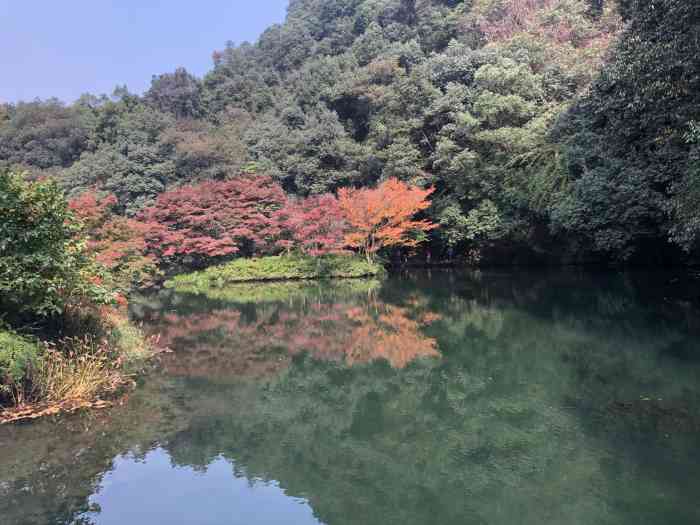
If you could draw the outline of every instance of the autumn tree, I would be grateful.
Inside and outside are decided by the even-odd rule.
[[[290,199],[286,206],[278,212],[277,216],[281,230],[277,246],[287,249],[297,248],[307,255],[315,256],[342,252],[345,245],[344,239],[347,231],[347,223],[337,198],[329,193],[298,200]]]
[[[433,188],[421,189],[392,178],[383,182],[376,188],[350,189],[344,188],[339,191],[339,203],[350,226],[350,232],[345,237],[345,241],[348,246],[358,249],[370,261],[374,258],[377,252],[384,248],[395,246],[415,247],[425,239],[425,233],[437,226],[428,220],[418,220],[414,218],[418,213],[427,209],[431,204],[428,197],[434,192]]]
[[[88,247],[97,262],[109,270],[109,274],[119,288],[142,288],[154,283],[160,276],[155,256],[149,253],[145,237],[152,230],[152,225],[113,213],[118,203],[117,198],[112,193],[101,196],[94,190],[82,194],[70,202],[69,206],[74,215],[81,221],[88,237]]]
[[[285,203],[285,194],[279,185],[267,175],[245,174],[227,181],[209,181],[180,188],[160,195],[152,206],[146,209],[141,215],[141,221],[151,224],[147,239],[150,250],[166,261],[198,267],[210,259],[220,258],[236,254],[250,255],[270,249],[271,232],[275,223],[275,214]]]

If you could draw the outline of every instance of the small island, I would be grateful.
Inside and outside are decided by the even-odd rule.
[[[238,259],[223,265],[211,267],[201,271],[176,276],[165,283],[165,287],[180,290],[189,288],[206,287],[222,288],[232,284],[256,282],[341,279],[376,277],[385,273],[385,269],[380,263],[353,256],[343,255],[327,255],[315,257],[299,255],[281,255],[256,258]]]

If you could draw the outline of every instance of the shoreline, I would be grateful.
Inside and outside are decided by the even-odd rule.
[[[145,373],[147,368],[157,355],[163,352],[156,347],[157,337],[147,337],[123,315],[105,315],[103,319],[105,334],[86,334],[82,337],[46,342],[17,336],[17,340],[28,342],[36,349],[36,353],[18,381],[10,384],[16,391],[8,390],[4,399],[11,402],[0,406],[0,425],[10,424],[39,419],[48,416],[74,413],[84,409],[103,409],[112,406],[135,388],[137,378]],[[56,350],[56,345],[67,345],[60,350]]]

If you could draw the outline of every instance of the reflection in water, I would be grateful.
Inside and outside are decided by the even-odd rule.
[[[134,309],[173,351],[124,405],[111,411],[0,429],[0,514],[7,523],[186,523],[466,524],[692,524],[700,522],[695,492],[700,478],[700,347],[700,313],[682,286],[675,290],[644,275],[638,288],[635,276],[568,274],[475,274],[444,272],[408,274],[367,290],[356,283],[348,289],[295,286],[287,297],[278,289],[262,291],[255,302],[249,289],[238,303],[232,290],[213,298],[166,293],[143,300]]]
[[[175,352],[164,360],[165,369],[172,374],[190,376],[220,376],[267,375],[285,368],[293,356],[308,352],[314,358],[344,363],[350,366],[380,359],[386,360],[393,368],[402,368],[415,359],[425,357],[439,357],[436,340],[423,334],[420,329],[440,319],[439,315],[429,311],[416,298],[410,298],[404,307],[387,304],[372,294],[356,296],[346,302],[316,302],[301,306],[297,304],[271,304],[257,308],[247,317],[245,311],[230,308],[213,310],[200,313],[157,312],[159,319],[153,329],[162,335],[159,343]]]
[[[320,523],[313,516],[312,510],[304,500],[286,496],[277,484],[248,479],[233,472],[230,463],[222,458],[214,460],[203,470],[198,472],[186,467],[173,468],[169,454],[162,449],[155,449],[140,459],[128,456],[120,456],[114,460],[114,470],[106,475],[97,494],[91,498],[92,512],[83,516],[84,520],[95,519],[104,525],[122,525],[132,523],[161,523],[169,525],[223,523],[233,525],[294,523],[299,525]],[[197,502],[196,505],[182,506],[183,501]],[[206,516],[202,513],[201,508],[207,508]]]

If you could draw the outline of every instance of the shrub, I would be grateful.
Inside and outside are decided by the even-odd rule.
[[[129,323],[127,316],[112,308],[103,308],[95,318],[95,312],[88,312],[82,324],[90,327],[84,335],[65,338],[47,345],[47,351],[38,365],[34,380],[37,391],[43,400],[50,402],[91,401],[103,395],[112,393],[131,382],[131,376],[152,354],[152,346],[140,330]]]
[[[36,367],[42,352],[38,344],[16,334],[0,329],[0,402],[5,398],[16,404],[22,403],[27,393],[31,371]]]
[[[119,389],[132,383],[132,375],[141,371],[145,363],[153,354],[152,344],[139,329],[130,324],[124,313],[111,307],[73,312],[71,317],[66,319],[66,330],[74,335],[60,338],[50,342],[35,343],[12,332],[0,331],[0,405],[18,406],[27,403],[36,403],[40,410],[47,405],[74,407],[86,406],[103,396],[112,394]]]
[[[66,406],[87,406],[101,396],[131,382],[132,363],[150,356],[150,346],[137,329],[130,326],[124,312],[111,307],[112,302],[125,306],[126,299],[112,290],[113,279],[90,257],[88,244],[83,234],[83,227],[100,228],[98,224],[104,217],[109,201],[103,206],[94,200],[94,216],[77,218],[54,183],[45,181],[28,182],[20,175],[0,172],[0,308],[8,313],[9,322],[16,327],[30,322],[44,342],[36,343],[10,332],[0,330],[0,405],[22,405],[28,402],[38,404],[32,408],[20,407],[19,414],[0,415],[2,421],[36,417],[49,404],[48,413]],[[130,262],[129,254],[137,255],[141,246],[131,231],[113,231],[105,240],[122,262]],[[104,265],[116,273],[120,265]]]
[[[112,284],[116,287],[127,291],[131,289],[146,288],[156,283],[161,277],[155,256],[147,253],[146,235],[151,229],[150,225],[136,220],[115,214],[114,209],[117,204],[116,196],[109,194],[100,196],[94,190],[85,192],[70,202],[70,210],[82,221],[88,236],[88,248],[95,256],[95,260],[107,270]]]
[[[20,174],[0,173],[0,302],[12,307],[7,309],[45,316],[62,314],[68,305],[89,302],[96,304],[106,304],[112,299],[111,294],[100,285],[96,275],[97,271],[88,256],[79,221],[75,220],[62,193],[54,182],[48,181],[27,182]]]
[[[87,335],[81,338],[67,338],[56,344],[49,345],[42,360],[38,364],[33,380],[42,400],[50,403],[93,399],[101,394],[116,390],[123,382],[123,378],[114,362],[114,355],[106,340],[101,340],[91,335]]]

